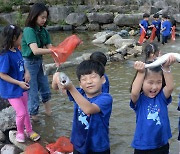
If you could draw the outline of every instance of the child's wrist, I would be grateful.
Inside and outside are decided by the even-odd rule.
[[[169,67],[165,67],[161,66],[162,71],[166,73],[170,73],[171,72],[171,68]]]

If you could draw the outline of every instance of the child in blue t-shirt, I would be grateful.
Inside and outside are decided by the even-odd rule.
[[[24,63],[21,52],[18,48],[20,45],[22,36],[22,32],[21,28],[15,25],[8,25],[2,30],[0,41],[1,39],[0,52],[0,96],[3,98],[8,99],[9,102],[13,108],[16,112],[16,128],[17,126],[16,141],[19,142],[25,142],[25,132],[28,137],[34,141],[36,141],[40,138],[39,134],[38,134],[32,130],[32,127],[28,111],[28,96],[27,92],[30,88],[29,84],[30,80],[30,75],[27,69],[24,67]],[[24,129],[26,129],[26,133],[25,131]]]
[[[168,140],[172,137],[169,120],[168,116],[168,112],[167,105],[172,102],[171,94],[174,88],[173,83],[173,78],[169,66],[173,64],[176,60],[174,56],[169,56],[169,57],[165,64],[163,64],[161,68],[160,66],[153,68],[149,68],[145,69],[145,63],[138,61],[134,62],[134,67],[137,71],[137,74],[132,84],[131,89],[131,96],[130,107],[135,110],[136,116],[136,128],[133,141],[132,142],[132,146],[135,150],[134,149],[134,154],[140,154],[144,153],[153,154],[157,153],[160,154],[169,154],[169,145]]]
[[[143,16],[143,20],[141,20],[139,24],[140,28],[140,33],[141,35],[143,30],[146,34],[146,35],[144,39],[148,39],[147,32],[147,31],[149,27],[149,23],[148,22],[150,15],[146,13],[144,13]]]
[[[104,66],[105,67],[107,62],[107,58],[105,54],[102,52],[97,52],[99,51],[95,52],[90,55],[90,59],[93,60],[101,62]],[[105,73],[104,76],[106,81],[103,85],[102,88],[102,92],[109,93],[109,80],[107,75]]]
[[[111,94],[102,92],[102,86],[105,81],[104,73],[105,71],[104,66],[100,62],[92,60],[85,60],[78,65],[76,72],[79,82],[81,88],[75,88],[75,87],[70,80],[68,84],[62,84],[59,78],[60,72],[55,73],[53,77],[52,88],[56,90],[60,88],[62,91],[66,90],[70,100],[74,102],[74,115],[72,128],[71,139],[74,149],[73,154],[99,154],[101,153],[106,154],[110,154],[109,131],[109,121],[112,109],[112,104],[113,100]]]
[[[172,24],[171,23],[168,19],[168,15],[164,14],[163,13],[162,18],[161,30],[162,36],[162,44],[165,45],[163,44],[167,43],[168,38],[170,37]]]
[[[156,28],[156,36],[159,43],[160,41],[160,34],[161,26],[161,22],[159,18],[159,14],[154,14],[153,18],[155,19],[152,21],[152,26]]]

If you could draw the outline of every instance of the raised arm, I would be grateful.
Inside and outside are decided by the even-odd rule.
[[[67,86],[68,88],[67,87],[68,91],[69,91],[76,102],[80,107],[83,111],[84,113],[88,115],[89,114],[94,114],[100,112],[100,108],[95,104],[90,102],[80,94],[78,90],[74,87],[75,86],[71,84],[70,86]]]
[[[76,102],[78,104],[85,114],[94,114],[100,112],[100,108],[95,104],[90,102],[85,98],[79,92],[72,83],[73,82],[69,81],[68,84],[61,84],[59,77],[60,73],[58,72],[53,75],[52,87],[54,90],[58,90],[59,89],[63,91],[66,90],[68,90]]]
[[[171,66],[175,61],[176,63],[176,58],[172,55],[170,55],[165,64],[163,64],[162,68],[165,80],[166,85],[163,90],[166,98],[169,98],[172,93],[173,89],[174,89],[174,85],[173,78],[170,68],[170,64]]]
[[[134,64],[134,68],[138,71],[136,76],[133,82],[131,92],[131,100],[132,100],[135,105],[139,97],[141,89],[142,89],[142,87],[145,75],[145,63],[138,61],[137,60]]]

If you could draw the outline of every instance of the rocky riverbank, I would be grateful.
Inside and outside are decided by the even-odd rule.
[[[176,20],[179,25],[180,21],[180,12],[179,8],[180,2],[171,2],[171,3],[166,0],[160,0],[153,3],[149,1],[144,1],[141,5],[137,2],[124,4],[122,2],[118,4],[118,2],[106,3],[108,5],[97,5],[103,3],[99,3],[83,5],[86,3],[80,3],[77,5],[64,5],[60,4],[50,5],[54,3],[47,3],[50,12],[49,25],[54,27],[49,27],[49,29],[54,30],[65,30],[63,31],[72,30],[97,30],[95,31],[104,30],[118,30],[125,26],[128,27],[138,27],[138,23],[142,18],[143,13],[148,13],[151,15],[150,20],[151,22],[153,13],[157,13],[161,14],[166,13]],[[24,26],[24,22],[26,18],[30,8],[34,2],[29,3],[31,2],[27,1],[24,5],[16,5],[12,6],[12,12],[6,13],[0,13],[0,24],[3,25],[10,23],[13,24],[17,24],[23,27]],[[177,5],[174,4],[177,3]],[[71,4],[73,3],[68,3]]]

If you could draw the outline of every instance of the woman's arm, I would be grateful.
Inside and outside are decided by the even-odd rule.
[[[51,49],[47,48],[49,49],[42,48],[38,48],[37,43],[32,43],[29,45],[34,55],[41,55],[48,54],[52,53]],[[49,46],[50,48],[50,45]]]

